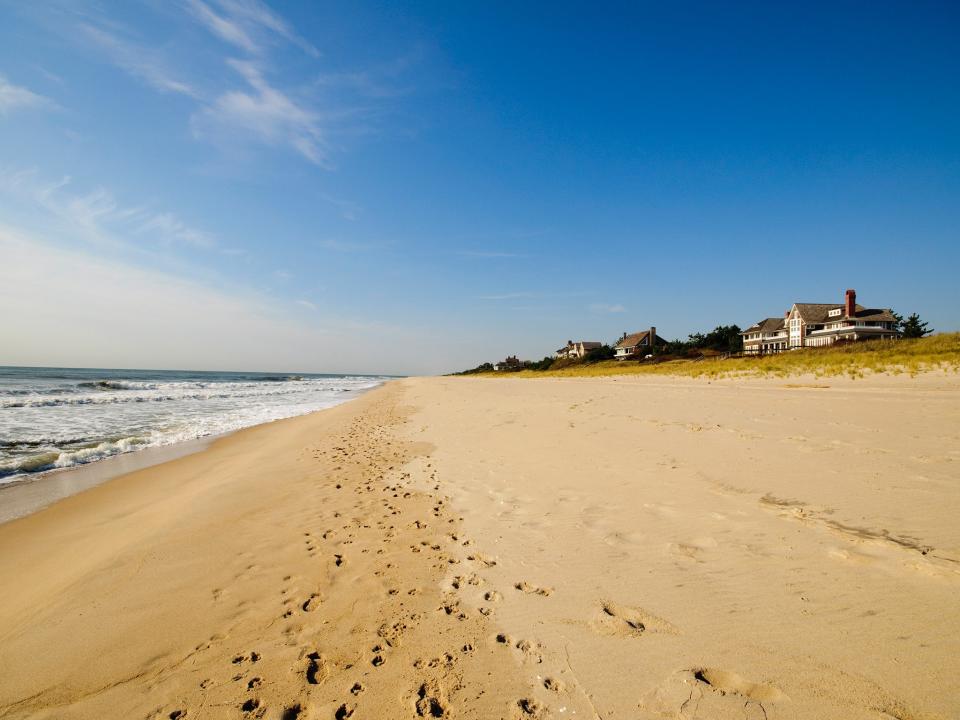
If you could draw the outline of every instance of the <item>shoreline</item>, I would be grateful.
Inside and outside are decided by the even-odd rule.
[[[944,720],[960,711],[960,693],[952,681],[960,667],[960,624],[954,601],[960,582],[960,536],[954,518],[960,492],[953,470],[960,457],[960,378],[949,376],[835,381],[826,388],[780,379],[762,382],[679,380],[423,378],[394,381],[332,409],[239,430],[195,453],[109,481],[0,526],[0,582],[17,589],[0,599],[0,716],[15,718],[226,718],[445,717],[523,720],[569,717],[686,717],[874,720],[881,716]]]
[[[126,452],[71,466],[32,473],[0,483],[0,524],[31,514],[73,495],[125,475],[205,450],[214,442],[251,428],[272,423],[279,420],[267,421],[230,431]],[[285,420],[321,412],[355,400],[367,393],[394,381],[390,379],[369,390],[364,390],[352,398],[302,414],[280,419]]]
[[[232,433],[226,433],[123,453],[70,467],[53,469],[0,484],[0,525],[43,509],[61,500],[122,476],[204,450],[213,442]]]

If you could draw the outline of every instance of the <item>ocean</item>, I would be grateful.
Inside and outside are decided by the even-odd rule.
[[[89,463],[120,454],[225,433],[261,423],[296,416],[339,404],[382,384],[388,378],[380,376],[269,373],[0,367],[0,484],[20,480],[39,473]]]

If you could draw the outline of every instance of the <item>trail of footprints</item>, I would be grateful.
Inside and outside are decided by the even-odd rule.
[[[463,688],[460,665],[475,655],[480,644],[495,652],[508,652],[522,665],[549,668],[547,649],[538,640],[512,637],[505,633],[457,635],[455,628],[481,628],[484,617],[492,617],[507,595],[521,602],[548,602],[555,589],[519,579],[507,589],[488,587],[483,572],[497,566],[497,560],[474,549],[472,541],[457,534],[457,519],[449,512],[445,498],[435,498],[425,513],[417,511],[426,496],[414,490],[411,473],[400,470],[408,459],[382,426],[372,430],[360,418],[343,440],[331,449],[309,451],[309,459],[331,466],[319,476],[327,493],[356,495],[352,505],[336,501],[338,509],[304,514],[305,526],[295,532],[307,560],[316,566],[319,577],[307,588],[304,576],[283,575],[275,629],[279,629],[282,645],[299,648],[299,663],[287,671],[299,677],[300,691],[279,707],[267,691],[277,680],[263,671],[261,649],[238,652],[231,658],[232,682],[238,689],[236,707],[243,718],[279,717],[283,720],[360,717],[365,698],[378,692],[378,678],[399,663],[408,663],[420,678],[409,687],[406,701],[411,717],[449,717],[457,712],[457,703],[479,688]],[[371,635],[364,656],[344,657],[337,647],[317,642],[318,631],[352,622],[349,615],[330,616],[330,602],[359,575],[374,575],[384,584],[382,597],[363,598],[379,619],[358,631]],[[649,632],[676,633],[674,626],[641,610],[603,601],[588,626],[598,634],[637,638]],[[538,687],[509,704],[506,715],[521,720],[546,717],[552,712],[545,699],[555,698],[559,708],[577,685],[561,679],[564,669],[553,674],[536,670]],[[414,557],[426,574],[446,576],[437,606],[423,604],[435,591],[400,585],[396,562],[404,552]],[[439,633],[440,642],[447,634],[468,639],[434,657],[411,657],[404,640],[409,633]],[[190,708],[178,707],[153,717],[183,720],[193,714]],[[237,577],[239,582],[267,570],[250,561]],[[434,493],[441,490],[436,471],[426,457],[426,472]],[[212,690],[224,684],[204,678],[200,690]],[[213,602],[221,602],[227,596],[222,588],[212,591]],[[226,638],[214,637],[206,647],[225,642]]]
[[[425,593],[419,586],[403,587],[390,580],[396,567],[390,559],[402,551],[395,541],[402,535],[422,536],[404,547],[432,570],[452,575],[434,611],[441,622],[459,624],[490,615],[503,597],[497,589],[484,589],[483,570],[496,566],[496,559],[471,550],[472,542],[455,531],[457,519],[448,511],[446,498],[435,498],[425,517],[408,518],[410,500],[422,503],[424,495],[413,490],[411,473],[399,471],[407,459],[383,428],[371,428],[358,419],[346,437],[329,450],[309,450],[309,459],[331,466],[322,476],[329,492],[356,494],[351,513],[338,502],[339,511],[304,516],[307,525],[297,532],[304,555],[325,574],[313,588],[303,588],[304,577],[284,574],[279,590],[280,607],[273,630],[279,629],[281,646],[300,643],[325,623],[348,622],[348,618],[326,617],[325,605],[341,583],[349,583],[350,573],[370,572],[387,583],[383,599],[370,598],[382,616],[365,658],[346,659],[337,652],[311,643],[300,645],[298,665],[288,670],[300,678],[302,689],[285,703],[278,703],[269,690],[281,680],[267,673],[262,649],[242,650],[230,657],[229,679],[204,678],[198,683],[201,694],[236,687],[235,706],[242,718],[278,717],[289,720],[324,717],[313,708],[327,707],[331,688],[339,694],[328,716],[337,719],[355,717],[365,696],[375,689],[378,674],[388,671],[397,652],[423,677],[409,689],[408,708],[417,717],[450,717],[458,695],[463,693],[457,669],[462,660],[473,656],[480,641],[499,647],[501,639],[477,637],[435,657],[405,657],[402,653],[405,634],[421,631],[430,608],[412,610],[407,603],[420,606]],[[547,711],[544,705],[530,696],[515,700],[512,712],[517,718],[540,718]],[[169,707],[149,717],[182,720],[202,714],[203,700],[198,707]],[[542,663],[540,643],[509,639],[511,649],[527,659]],[[270,571],[250,561],[234,578],[240,584]],[[518,582],[515,590],[535,596],[548,596],[552,590]],[[215,636],[197,648],[198,654],[227,643],[229,637]],[[434,492],[441,490],[436,472],[428,461],[425,466]],[[215,588],[211,593],[212,602],[222,602],[229,597],[229,588]],[[475,609],[460,595],[467,593],[482,596],[483,605]],[[552,693],[565,692],[564,683],[550,679],[543,686]],[[318,691],[325,691],[319,704],[313,702]],[[252,560],[256,551],[242,554]]]

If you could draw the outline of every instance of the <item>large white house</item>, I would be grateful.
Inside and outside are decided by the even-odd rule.
[[[795,348],[828,346],[838,341],[857,341],[871,339],[892,339],[897,337],[896,319],[890,309],[869,309],[857,304],[855,290],[847,289],[843,304],[796,303],[780,318],[767,318],[742,331],[745,354],[758,354],[773,353]]]

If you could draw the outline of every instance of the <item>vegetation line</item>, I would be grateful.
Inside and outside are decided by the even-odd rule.
[[[585,360],[547,369],[526,368],[508,373],[514,377],[590,377],[624,375],[667,375],[716,378],[725,377],[785,377],[809,374],[822,377],[839,376],[861,378],[869,374],[915,374],[936,370],[960,372],[960,332],[921,338],[839,344],[823,348],[808,348],[755,357],[748,356],[730,357],[722,355],[692,359],[664,359],[663,355],[640,361],[603,360],[596,362]],[[494,372],[490,369],[468,374],[503,377],[503,372]]]

